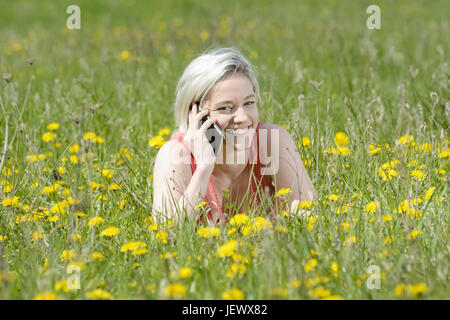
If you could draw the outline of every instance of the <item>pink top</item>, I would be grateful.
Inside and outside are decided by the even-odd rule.
[[[255,200],[258,204],[261,200],[261,194],[259,193],[255,196],[256,190],[257,192],[256,182],[261,183],[260,190],[265,190],[265,187],[269,187],[270,194],[274,193],[271,176],[267,175],[261,176],[261,165],[259,157],[259,131],[260,125],[265,122],[259,122],[256,131],[256,139],[252,139],[249,162],[250,162],[250,174],[251,178],[253,173],[254,179],[251,179],[250,191],[251,191],[250,199],[252,199],[252,206]],[[213,184],[211,178],[210,178],[208,187],[205,196],[205,200],[208,204],[210,209],[207,210],[207,216],[209,220],[213,220],[213,215],[211,211],[215,212],[219,219],[227,220],[227,216],[224,216],[223,210],[219,201]],[[190,154],[190,162],[193,175],[196,169],[196,165],[194,157],[188,148],[183,142],[184,137],[184,133],[180,132],[175,132],[169,140],[175,140],[180,142]]]

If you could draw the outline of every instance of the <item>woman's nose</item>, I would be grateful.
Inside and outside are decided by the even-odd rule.
[[[238,108],[237,109],[234,115],[234,122],[238,123],[240,122],[244,122],[248,120],[249,118],[248,114],[244,107],[242,106]]]

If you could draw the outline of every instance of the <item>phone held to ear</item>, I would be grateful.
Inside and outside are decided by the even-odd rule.
[[[207,139],[213,148],[215,156],[217,153],[219,149],[223,139],[224,135],[223,131],[218,127],[216,123],[213,123],[206,131],[206,135]],[[200,128],[203,124],[203,123],[209,119],[209,116],[205,116],[200,120],[199,127]],[[200,112],[203,110],[201,106],[199,100],[194,103],[197,104],[198,108],[198,112]]]

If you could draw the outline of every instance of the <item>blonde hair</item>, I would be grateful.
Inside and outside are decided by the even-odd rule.
[[[188,119],[189,107],[193,102],[198,101],[202,103],[216,83],[228,76],[237,72],[243,73],[252,83],[257,101],[261,101],[259,86],[253,69],[251,65],[243,55],[236,48],[220,48],[211,50],[201,55],[195,59],[187,66],[179,80],[175,91],[176,97],[174,107],[175,122],[180,131],[186,132],[188,127]]]

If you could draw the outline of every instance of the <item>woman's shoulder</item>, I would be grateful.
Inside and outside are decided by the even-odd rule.
[[[178,167],[182,166],[183,167],[190,168],[190,153],[186,146],[184,146],[182,140],[175,139],[171,139],[165,143],[159,150],[156,156],[155,162],[165,167],[169,166],[170,167]]]

